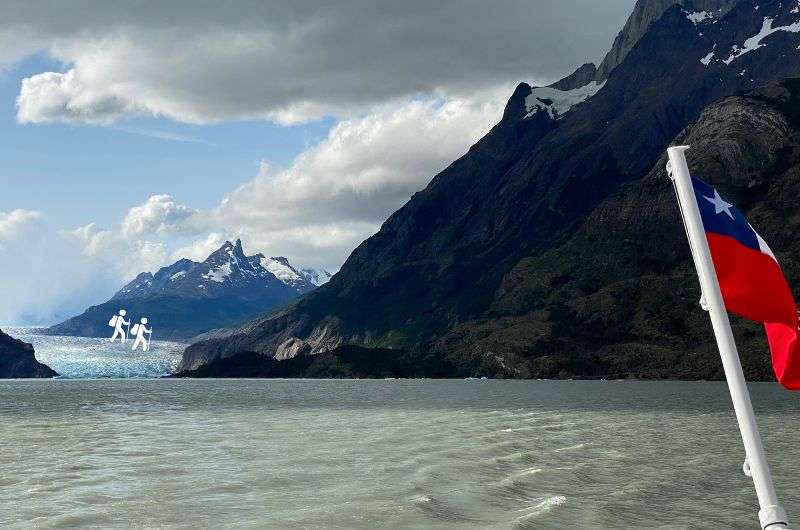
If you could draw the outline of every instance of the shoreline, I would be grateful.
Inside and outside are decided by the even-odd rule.
[[[7,382],[59,381],[68,382],[133,381],[177,381],[181,380],[192,381],[210,380],[217,381],[340,381],[344,382],[365,381],[371,382],[390,381],[403,381],[459,382],[457,381],[472,382],[498,381],[507,382],[532,382],[553,383],[568,382],[583,383],[587,382],[610,383],[714,383],[725,384],[725,380],[719,379],[652,379],[630,378],[613,379],[593,378],[549,379],[480,378],[343,378],[283,377],[175,377],[170,375],[155,377],[104,377],[88,378],[65,377],[61,376],[48,378],[0,378],[0,384]],[[759,380],[747,381],[747,385],[754,384],[763,385],[776,383],[776,381]]]

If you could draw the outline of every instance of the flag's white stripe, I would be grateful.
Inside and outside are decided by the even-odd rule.
[[[768,255],[777,262],[777,260],[774,254],[764,239],[754,230],[758,241],[761,252]],[[752,225],[751,228],[752,230]]]

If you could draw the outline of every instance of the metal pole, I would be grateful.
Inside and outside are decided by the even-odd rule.
[[[672,171],[670,177],[674,180],[680,205],[705,301],[707,305],[723,365],[752,478],[760,506],[759,518],[762,529],[787,529],[787,514],[779,504],[766,458],[736,346],[703,226],[684,152],[690,147],[680,146],[667,149]]]

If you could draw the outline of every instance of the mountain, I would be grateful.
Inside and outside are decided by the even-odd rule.
[[[226,242],[203,262],[182,259],[154,273],[143,272],[121,289],[106,303],[91,307],[82,314],[47,329],[47,333],[60,335],[109,336],[108,320],[121,309],[127,309],[128,315],[134,317],[147,316],[155,328],[155,334],[162,339],[180,339],[194,336],[212,329],[234,325],[316,288],[317,276],[296,270],[285,257],[268,258],[261,254],[246,257],[240,239],[234,243]]]
[[[798,82],[791,78],[800,77],[800,8],[796,2],[741,0],[737,2],[640,1],[605,62],[606,78],[590,63],[568,78],[548,87],[517,86],[499,123],[463,156],[439,174],[354,251],[332,281],[289,305],[219,336],[193,344],[185,351],[181,366],[186,371],[213,365],[223,374],[224,359],[251,353],[282,359],[334,351],[344,346],[401,351],[438,374],[444,362],[449,376],[540,377],[652,377],[719,378],[721,371],[707,317],[697,307],[699,292],[670,183],[664,174],[664,150],[672,142],[691,142],[690,166],[737,203],[776,250],[792,283],[800,282],[800,263],[794,257],[800,219],[795,213],[800,164]],[[771,378],[765,337],[758,326],[735,321],[747,375],[757,379]]]
[[[651,25],[659,19],[670,8],[676,5],[681,6],[691,18],[692,21],[718,20],[730,11],[740,0],[638,0],[631,15],[620,33],[614,41],[612,48],[596,71],[595,81],[601,82],[608,78],[612,70],[618,66],[641,38],[647,33]]]
[[[46,365],[41,363],[36,360],[33,346],[20,340],[11,337],[0,330],[0,378],[50,378],[60,375]]]
[[[305,278],[309,282],[318,287],[328,282],[334,275],[328,271],[324,269],[319,269],[303,268],[305,269],[300,269],[299,274]]]
[[[291,291],[301,294],[313,290],[317,286],[291,266],[286,258],[266,258],[262,253],[251,256],[245,256],[240,239],[234,244],[227,241],[201,264],[187,259],[182,259],[169,266],[163,268],[154,274],[148,272],[139,274],[136,278],[114,295],[111,300],[125,300],[146,298],[165,295],[174,295],[195,298],[216,298],[222,296],[234,296],[243,300],[262,299],[266,292],[285,293]]]
[[[323,269],[313,269],[309,268],[297,269],[293,267],[285,257],[277,257],[265,258],[261,256],[260,260],[262,267],[270,272],[287,285],[296,288],[299,292],[304,293],[324,284],[332,277],[332,274]]]

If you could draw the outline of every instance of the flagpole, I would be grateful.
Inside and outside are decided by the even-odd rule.
[[[668,174],[675,184],[680,207],[701,286],[702,292],[711,320],[747,458],[744,469],[749,468],[760,506],[759,518],[762,529],[774,530],[787,528],[787,514],[779,504],[766,458],[739,357],[708,244],[685,156],[688,145],[668,148]]]

